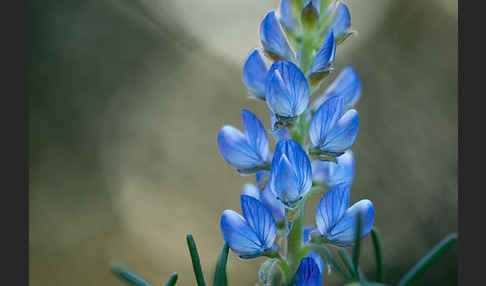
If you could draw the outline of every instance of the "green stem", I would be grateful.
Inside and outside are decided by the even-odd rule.
[[[339,248],[338,250],[338,254],[339,254],[346,267],[351,275],[354,279],[357,279],[358,275],[356,269],[355,271],[354,266],[352,260],[347,251],[343,248]]]
[[[406,286],[410,285],[414,282],[422,275],[423,275],[430,265],[432,264],[446,252],[457,240],[457,234],[453,233],[448,235],[441,241],[415,265],[409,271],[399,282],[397,285],[400,286]]]
[[[225,286],[227,285],[227,281],[226,266],[228,257],[229,247],[227,243],[226,242],[223,246],[220,257],[219,257],[215,271],[214,286]]]
[[[375,252],[376,264],[376,281],[381,283],[384,282],[383,262],[382,253],[381,242],[377,230],[373,228],[371,232],[372,241],[374,248]]]
[[[314,38],[312,34],[308,33],[307,33],[303,35],[303,40],[300,49],[300,61],[299,63],[300,67],[304,74],[308,74],[307,73],[311,66],[313,58],[313,44]]]
[[[302,246],[303,234],[303,215],[302,208],[298,206],[297,210],[297,214],[292,223],[290,232],[287,238],[287,259],[289,266],[289,277],[292,277],[296,271],[299,265],[300,261],[300,251]]]

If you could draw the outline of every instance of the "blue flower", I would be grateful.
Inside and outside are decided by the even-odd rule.
[[[321,272],[315,260],[310,257],[306,257],[301,260],[299,267],[292,280],[292,286],[322,286],[322,279]]]
[[[281,202],[288,207],[294,207],[297,202],[301,200],[306,193],[310,190],[312,183],[312,170],[310,161],[307,155],[297,141],[293,140],[278,141],[271,166],[270,181],[269,180],[270,189]]]
[[[278,247],[274,242],[277,232],[275,221],[272,215],[263,205],[260,201],[250,196],[245,195],[241,195],[241,205],[243,216],[232,210],[224,210],[221,219],[221,229],[224,239],[230,248],[242,258],[251,258],[263,255],[268,255],[276,252]]]
[[[243,124],[244,134],[233,126],[226,125],[221,128],[218,134],[218,145],[220,152],[224,158],[234,169],[243,174],[253,173],[254,172],[270,163],[271,156],[269,152],[269,147],[267,135],[263,126],[257,117],[251,112],[243,109],[241,113]]]
[[[335,39],[338,44],[345,40],[348,36],[352,34],[353,32],[350,27],[351,25],[351,19],[349,10],[348,6],[344,3],[338,0],[337,6],[334,12],[334,16],[333,21],[330,28],[334,30]]]
[[[344,99],[340,96],[335,96],[325,101],[317,110],[313,116],[310,123],[309,132],[310,140],[312,144],[312,151],[320,150],[319,151],[331,156],[338,156],[344,153],[353,144],[358,132],[359,120],[357,111],[353,109],[346,111],[343,115],[343,105]]]
[[[292,7],[291,0],[281,0],[280,5],[279,11],[280,13],[280,22],[284,28],[288,31],[293,32],[298,27],[299,23],[296,16],[295,15]]]
[[[291,49],[285,36],[275,15],[275,11],[270,11],[264,18],[260,25],[260,39],[265,51],[274,59],[281,59],[292,60],[294,57],[294,53]]]
[[[260,99],[265,100],[265,81],[268,70],[268,68],[262,56],[258,50],[254,49],[250,54],[247,59],[244,65],[243,70],[243,80],[247,87],[249,92],[250,96]]]
[[[342,183],[333,187],[322,197],[316,210],[315,217],[318,231],[323,238],[339,246],[349,246],[353,244],[355,238],[356,224],[356,217],[360,212],[362,216],[362,224],[361,239],[368,234],[372,228],[374,220],[374,208],[372,202],[365,199],[359,201],[349,208],[350,192],[350,185],[346,183]]]
[[[294,64],[292,62],[284,61],[276,61],[271,66],[266,78],[265,91],[266,101],[269,108],[275,115],[280,123],[283,120],[295,118],[305,111],[309,103],[309,86],[305,77],[301,70]]]
[[[251,184],[245,184],[243,188],[242,194],[250,196],[260,201],[264,206],[264,207],[270,211],[274,219],[277,224],[282,223],[285,219],[285,210],[284,205],[280,201],[276,199],[275,195],[271,192],[267,184],[261,192],[255,185]]]
[[[232,210],[224,210],[221,219],[221,230],[224,239],[230,248],[242,258],[251,258],[276,252],[278,246],[274,242],[277,235],[277,227],[271,213],[266,209],[260,201],[250,196],[245,195],[241,195],[241,208],[243,216]]]
[[[323,103],[328,99],[334,96],[340,96],[344,98],[343,107],[345,111],[351,109],[359,100],[361,96],[362,87],[361,86],[361,82],[357,74],[353,68],[349,66],[345,67],[334,81],[320,97],[313,102],[311,109],[315,110]]]
[[[337,157],[336,160],[338,162],[316,160],[311,163],[313,176],[313,181],[322,184],[324,184],[331,187],[341,183],[346,183],[350,184],[353,182],[355,174],[355,161],[353,153],[351,150],[347,150],[343,155]]]
[[[334,60],[335,52],[336,48],[336,44],[333,30],[331,29],[317,53],[312,64],[309,74],[310,77],[321,76],[330,72],[331,70],[331,66]]]

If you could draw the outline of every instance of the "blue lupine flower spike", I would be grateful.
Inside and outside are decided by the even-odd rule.
[[[311,85],[315,85],[318,83],[332,71],[332,65],[335,56],[336,44],[333,30],[331,29],[324,41],[321,47],[318,51],[315,57],[308,75]]]
[[[340,96],[344,98],[344,111],[346,111],[354,107],[354,106],[359,100],[361,96],[362,89],[361,82],[355,70],[351,67],[347,65],[341,72],[333,82],[326,90],[323,95],[316,99],[312,104],[311,109],[315,110],[327,100],[334,96]]]
[[[332,157],[336,157],[342,155],[353,144],[358,132],[359,120],[357,111],[352,109],[343,114],[343,98],[339,96],[335,96],[324,102],[318,109],[313,116],[310,123],[309,133],[311,144],[311,154],[312,154],[327,160],[333,160]]]
[[[222,215],[221,220],[221,230],[225,241],[233,251],[239,255],[239,257],[247,259],[265,255],[271,257],[275,257],[279,248],[274,242],[277,233],[277,229],[275,221],[272,215],[258,199],[245,195],[241,195],[241,205],[243,216],[232,210],[225,210]]]
[[[317,264],[311,257],[306,257],[302,259],[298,269],[293,278],[291,286],[322,286],[322,279],[321,272]]]
[[[264,18],[260,25],[260,39],[266,53],[270,57],[275,60],[292,60],[294,57],[294,53],[289,45],[286,37],[282,30],[278,21],[275,14],[275,11],[270,11]]]
[[[266,78],[265,91],[266,101],[269,108],[274,114],[276,118],[275,125],[271,128],[275,130],[284,126],[295,119],[307,109],[309,102],[309,87],[305,76],[299,68],[294,63],[287,61],[276,61],[271,66]]]
[[[316,160],[311,163],[312,164],[313,182],[319,184],[330,187],[334,186],[341,183],[345,183],[352,184],[355,175],[355,171],[356,165],[353,153],[351,150],[347,150],[344,154],[336,158],[336,162]]]
[[[243,80],[248,89],[250,96],[259,99],[265,100],[265,81],[268,70],[268,68],[259,50],[255,49],[250,53],[244,65],[243,70]]]
[[[333,22],[331,25],[331,29],[333,29],[337,45],[341,43],[349,36],[355,32],[351,30],[351,19],[349,10],[348,5],[341,1],[338,1],[334,14]]]
[[[224,158],[234,169],[243,174],[253,173],[269,165],[271,158],[267,135],[263,126],[257,117],[249,111],[244,110],[241,112],[244,130],[244,134],[233,126],[226,125],[221,128],[218,134],[218,145],[220,152]]]
[[[312,184],[312,170],[310,161],[307,155],[297,141],[291,139],[278,142],[276,148],[272,162],[271,167],[270,181],[269,182],[272,193],[285,205],[291,208],[295,206],[311,188]]]
[[[340,246],[352,246],[355,238],[356,218],[357,213],[362,213],[362,219],[361,238],[365,237],[371,231],[374,220],[374,208],[372,202],[366,199],[359,201],[349,208],[350,192],[350,185],[346,183],[342,183],[333,187],[322,197],[316,210],[315,216],[317,228],[321,237],[330,242]]]

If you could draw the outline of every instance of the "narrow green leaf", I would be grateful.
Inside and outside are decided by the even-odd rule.
[[[169,279],[165,285],[166,286],[174,286],[176,284],[178,277],[178,276],[177,272],[173,272],[175,273],[172,273]]]
[[[144,280],[127,269],[120,266],[112,267],[112,271],[120,277],[133,285],[140,286],[150,286],[150,284]]]
[[[223,246],[220,257],[219,257],[215,271],[214,286],[227,286],[227,279],[226,266],[228,257],[229,247],[227,243],[226,242]]]
[[[379,282],[383,283],[384,281],[383,263],[382,252],[381,241],[379,235],[379,234],[375,228],[373,228],[371,232],[372,243],[373,243],[375,253],[376,263],[376,281]]]
[[[448,235],[443,239],[431,250],[415,265],[409,270],[399,282],[397,285],[400,286],[406,286],[410,285],[423,275],[430,265],[434,263],[439,258],[457,241],[457,234],[453,233]]]
[[[196,245],[192,235],[187,233],[186,238],[191,257],[193,268],[193,269],[197,283],[198,286],[205,286],[205,282],[203,274],[200,263],[200,260]]]
[[[355,275],[359,273],[359,262],[361,247],[361,242],[362,222],[362,213],[358,212],[356,216],[356,223],[355,234],[353,252],[353,266],[355,271]]]

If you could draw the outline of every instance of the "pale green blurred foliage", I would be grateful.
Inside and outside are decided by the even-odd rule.
[[[198,245],[207,281],[211,281],[215,262],[223,243],[219,228],[220,213],[225,209],[239,210],[239,194],[244,183],[253,181],[253,177],[240,177],[220,158],[216,142],[217,130],[224,124],[241,125],[239,112],[243,107],[252,110],[268,125],[268,114],[264,103],[246,98],[246,90],[241,80],[241,67],[250,49],[258,45],[258,25],[266,12],[279,6],[276,0],[212,1],[38,1],[31,1],[31,55],[29,68],[30,120],[30,285],[124,285],[108,271],[112,262],[121,262],[155,285],[161,285],[174,270],[180,273],[178,285],[195,285],[184,235],[192,232]],[[360,117],[360,131],[353,148],[357,162],[357,176],[351,191],[352,202],[365,197],[375,202],[376,225],[383,237],[386,276],[393,282],[447,233],[456,231],[457,123],[457,3],[453,1],[428,1],[350,0],[353,27],[360,32],[337,49],[334,78],[344,65],[353,65],[363,81],[363,96],[358,106]],[[455,248],[425,275],[419,285],[457,285],[457,252]],[[263,259],[243,261],[230,254],[228,272],[230,285],[253,285],[257,280],[256,272]],[[365,238],[362,264],[367,274],[374,270],[370,238]],[[306,222],[314,223],[315,198],[309,205]]]

